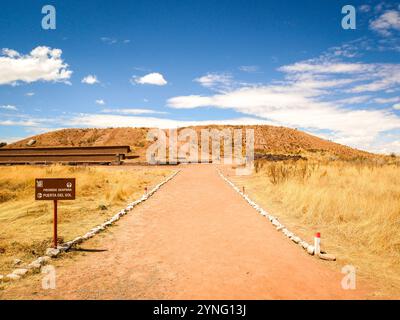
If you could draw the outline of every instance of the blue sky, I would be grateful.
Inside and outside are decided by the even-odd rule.
[[[394,1],[255,1],[249,0],[147,1],[92,1],[44,1],[2,0],[0,15],[0,140],[8,142],[50,130],[75,127],[113,127],[124,126],[173,127],[191,124],[218,123],[269,124],[298,128],[333,141],[376,152],[400,152],[400,2]],[[357,30],[345,30],[341,27],[342,7],[347,4],[354,5],[357,15]],[[56,7],[56,30],[43,30],[41,9],[46,3]]]

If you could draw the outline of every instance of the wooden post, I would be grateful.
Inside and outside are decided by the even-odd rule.
[[[57,226],[57,200],[54,200],[54,210],[53,227],[54,225],[53,234],[54,247],[56,250],[58,245]]]

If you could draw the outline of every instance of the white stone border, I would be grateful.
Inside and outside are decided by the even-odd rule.
[[[276,217],[270,214],[249,198],[249,196],[242,192],[236,185],[223,175],[221,171],[217,169],[219,176],[225,181],[238,193],[258,212],[263,216],[264,216],[270,221],[277,231],[281,231],[284,235],[295,243],[302,247],[309,255],[314,255],[314,245],[312,245],[303,240],[292,232],[290,231],[282,224],[279,221]],[[332,255],[324,253],[320,253],[317,255],[320,259],[333,261],[337,259]]]
[[[100,225],[92,229],[84,235],[76,238],[70,241],[65,243],[61,246],[57,249],[61,251],[66,251],[70,249],[73,245],[81,243],[91,238],[98,233],[104,230],[120,219],[120,218],[128,213],[136,206],[141,203],[145,201],[149,198],[156,192],[165,184],[175,177],[180,171],[180,169],[166,179],[157,185],[151,190],[143,195],[140,199],[128,204],[128,206],[120,211],[111,218]],[[51,254],[51,247],[48,249],[49,253],[45,255],[55,256]]]
[[[163,181],[155,186],[153,189],[143,195],[140,199],[128,204],[128,206],[120,211],[111,218],[100,225],[91,229],[91,230],[84,235],[76,238],[63,244],[56,249],[54,248],[48,248],[44,256],[38,258],[29,264],[24,268],[18,268],[6,276],[0,275],[0,283],[2,282],[15,281],[20,279],[30,272],[34,273],[40,272],[42,266],[46,265],[50,260],[52,258],[56,258],[60,253],[68,251],[73,246],[81,243],[93,237],[97,234],[113,224],[123,216],[130,212],[136,206],[150,198],[155,193],[165,184],[175,177],[181,170],[178,170]]]

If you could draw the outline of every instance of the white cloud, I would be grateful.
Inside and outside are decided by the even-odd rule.
[[[300,62],[282,67],[278,70],[289,73],[310,72],[308,73],[322,74],[357,73],[368,71],[371,67],[369,65],[360,63],[329,62],[327,61],[323,62],[319,62],[318,60],[312,60],[304,62]]]
[[[368,128],[369,131],[377,133],[383,130],[388,130],[400,128],[400,118],[385,111],[371,110],[348,110],[343,108],[339,108],[328,102],[321,102],[310,94],[297,92],[296,88],[262,86],[264,87],[243,88],[224,94],[219,94],[206,97],[198,97],[188,96],[176,97],[168,100],[168,106],[175,108],[180,108],[213,106],[221,108],[226,108],[233,109],[239,112],[259,117],[273,121],[277,124],[286,125],[293,127],[302,127],[322,130],[327,129],[340,132],[343,134],[352,135],[363,132]]]
[[[224,90],[230,88],[233,83],[232,75],[228,74],[209,73],[201,77],[194,79],[195,82],[197,82],[204,87],[209,88],[215,88],[219,90]]]
[[[198,96],[192,102],[190,97],[176,97],[168,101],[169,106],[177,108],[190,105],[199,107],[211,105],[220,108],[229,108],[241,113],[259,117],[269,121],[276,125],[305,128],[309,130],[328,130],[332,132],[331,139],[335,141],[364,149],[368,149],[376,137],[383,132],[400,128],[400,118],[388,111],[376,110],[354,110],[338,107],[328,102],[320,102],[315,98],[300,94],[295,91],[291,92],[285,88],[259,87],[255,88],[244,88],[227,93],[206,97],[200,97],[207,103],[202,103]]]
[[[116,38],[105,37],[101,37],[100,40],[104,43],[109,45],[118,44],[116,43],[128,44],[132,41],[129,39],[120,40]]]
[[[240,66],[238,69],[241,71],[249,73],[254,73],[259,71],[259,67],[254,65],[247,65],[245,66]]]
[[[40,46],[33,49],[28,55],[20,55],[17,51],[10,49],[3,49],[2,52],[3,56],[0,56],[0,85],[5,84],[17,84],[19,81],[29,83],[36,82],[34,81],[61,82],[68,83],[68,79],[71,77],[72,71],[68,69],[68,65],[61,59],[62,50],[58,49],[53,49],[44,46]]]
[[[400,84],[400,64],[388,63],[346,63],[325,57],[321,59],[313,59],[281,67],[278,70],[288,74],[287,79],[297,81],[299,86],[311,85],[317,88],[321,89],[323,85],[330,87],[334,84],[337,85],[342,85],[354,83],[354,86],[349,87],[345,90],[350,93],[375,92],[385,90],[393,90],[398,88]]]
[[[105,43],[108,44],[114,44],[118,42],[117,39],[113,38],[105,37],[101,37],[100,40]]]
[[[16,106],[12,105],[0,105],[0,109],[11,111],[16,111],[18,110]]]
[[[371,21],[370,24],[370,28],[384,36],[390,36],[392,33],[392,31],[400,31],[400,11],[394,10],[388,10],[377,18],[377,19]]]
[[[360,5],[359,8],[360,12],[367,13],[365,12],[370,12],[371,10],[371,6],[369,5]]]
[[[209,97],[197,95],[190,95],[188,96],[179,96],[171,98],[167,101],[168,105],[174,108],[183,109],[190,109],[194,108],[207,106],[211,106],[213,102],[213,99]]]
[[[382,104],[393,103],[400,102],[400,97],[394,97],[390,98],[376,98],[373,100],[375,103]]]
[[[26,126],[30,127],[37,126],[38,124],[37,122],[33,121],[24,121],[6,120],[0,120],[0,126]]]
[[[334,102],[335,103],[338,105],[345,105],[349,106],[350,105],[363,103],[371,100],[371,96],[367,95],[362,95],[364,96],[357,96],[341,99]]]
[[[2,54],[8,57],[15,58],[15,57],[19,57],[21,55],[15,50],[7,48],[3,48],[2,50]]]
[[[29,92],[25,94],[25,95],[30,97],[35,95],[35,93],[33,92]]]
[[[398,110],[400,110],[400,103],[396,103],[398,104],[393,105],[393,109]]]
[[[398,135],[394,137],[391,136],[393,135],[387,135],[394,140],[389,141],[385,138],[375,144],[371,147],[371,151],[376,153],[387,154],[395,153],[399,155],[400,155],[400,141]]]
[[[171,119],[164,119],[152,117],[146,117],[122,115],[112,115],[90,114],[81,114],[73,118],[68,121],[68,126],[89,127],[106,128],[111,126],[116,127],[136,127],[159,128],[173,128],[190,126],[203,125],[263,125],[273,124],[271,122],[263,119],[246,118],[242,118],[223,120],[186,121],[175,120]]]
[[[99,83],[99,80],[98,80],[96,75],[89,75],[85,77],[80,81],[83,83],[91,85],[98,83]]]
[[[8,144],[16,142],[24,139],[24,137],[2,137],[4,138],[0,138],[0,142],[4,142]]]
[[[297,63],[279,68],[285,73],[285,80],[265,85],[243,85],[239,88],[210,95],[192,95],[171,97],[166,104],[172,108],[183,109],[206,107],[230,109],[240,113],[261,118],[277,125],[302,128],[316,132],[328,132],[329,139],[363,149],[371,149],[381,134],[388,131],[400,129],[400,117],[390,110],[372,109],[370,105],[366,108],[354,108],[353,105],[371,101],[370,95],[354,95],[355,92],[393,90],[398,86],[400,65],[392,64],[379,64],[348,63],[324,58]],[[340,93],[341,99],[334,99],[332,95]]]
[[[378,91],[398,89],[400,84],[400,64],[369,64],[369,70],[363,74],[363,77],[359,79],[365,82],[347,90],[350,92],[358,93],[363,92],[376,92]]]
[[[107,108],[109,109],[103,109],[102,112],[105,113],[113,113],[131,115],[151,114],[166,114],[166,112],[159,111],[148,109],[129,108],[117,109],[113,109]]]
[[[349,49],[339,48],[335,48],[337,49],[333,50],[333,55],[338,57],[343,56],[341,57],[352,58],[357,56],[357,52],[353,51]]]
[[[103,99],[99,99],[95,101],[97,103],[95,104],[101,105],[105,105],[105,101]]]
[[[150,73],[142,77],[134,77],[133,80],[135,83],[140,84],[147,84],[154,85],[163,86],[167,84],[167,82],[162,74],[158,73]]]

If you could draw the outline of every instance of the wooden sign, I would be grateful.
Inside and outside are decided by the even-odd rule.
[[[35,200],[52,200],[54,203],[53,233],[53,244],[54,248],[58,248],[58,238],[57,234],[58,224],[58,200],[75,200],[75,190],[76,182],[75,178],[56,179],[52,178],[50,179],[45,178],[41,179],[35,179]]]
[[[75,178],[68,178],[64,179],[35,179],[35,200],[75,200]]]

